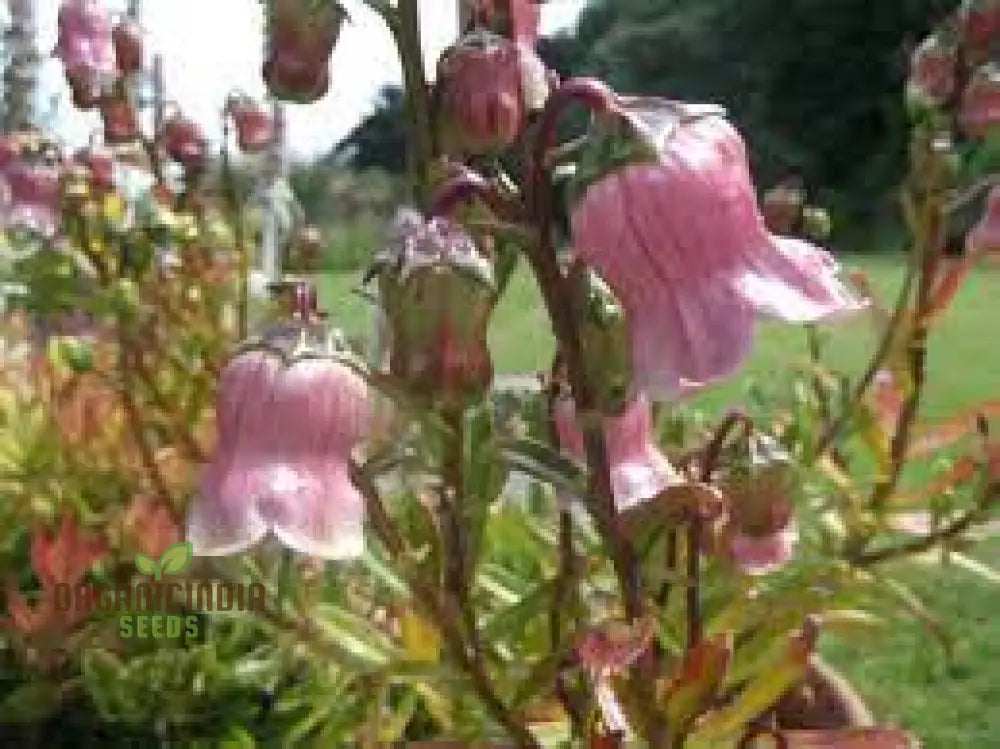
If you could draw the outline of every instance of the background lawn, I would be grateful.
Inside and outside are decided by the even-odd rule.
[[[950,624],[957,645],[950,663],[935,638],[915,622],[894,623],[887,632],[870,635],[863,644],[826,639],[825,648],[832,662],[852,678],[882,720],[906,726],[925,739],[928,749],[1000,746],[1000,588],[963,570],[910,563],[898,574]],[[929,379],[923,416],[931,421],[990,398],[1000,398],[1000,269],[982,267],[969,279],[946,318],[937,327],[930,342]],[[548,369],[553,345],[533,280],[524,272],[519,272],[503,300],[491,327],[491,347],[498,372],[518,372]],[[761,325],[757,348],[742,377],[701,394],[692,404],[713,415],[742,400],[750,382],[770,382],[791,362],[807,356],[805,333],[799,327],[770,324]],[[321,301],[350,335],[367,336],[372,326],[368,302],[350,291],[360,281],[360,272],[322,276]],[[866,316],[830,329],[824,357],[839,369],[857,374],[865,367],[873,346],[873,332]],[[845,257],[844,268],[865,270],[887,306],[892,306],[903,272],[900,256]],[[984,562],[1000,564],[1000,539],[989,539],[972,554]]]

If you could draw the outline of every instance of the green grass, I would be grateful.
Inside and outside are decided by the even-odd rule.
[[[935,639],[917,623],[893,623],[888,632],[861,643],[830,640],[825,647],[831,660],[847,673],[883,721],[903,725],[923,738],[928,749],[951,749],[1000,746],[1000,588],[961,569],[918,566],[911,563],[898,572],[950,626],[957,642],[953,659],[949,662]],[[1000,336],[997,332],[1000,304],[1000,271],[982,267],[967,282],[953,306],[934,331],[929,345],[929,377],[922,417],[931,421],[990,398],[1000,398]],[[522,272],[516,275],[496,314],[490,333],[491,350],[499,373],[548,369],[553,347],[546,318],[532,279]],[[805,334],[800,327],[762,323],[755,352],[741,376],[702,394],[692,402],[712,415],[744,399],[749,382],[772,383],[792,362],[803,361],[807,355]],[[824,358],[837,369],[856,375],[865,367],[873,349],[873,331],[865,315],[856,320],[830,328]],[[368,304],[348,291],[360,278],[359,274],[324,276],[320,296],[337,321],[352,335],[365,335],[372,329]],[[903,275],[900,257],[846,257],[844,267],[865,270],[887,305],[892,304]],[[1000,564],[1000,540],[985,542],[974,554],[983,561]]]

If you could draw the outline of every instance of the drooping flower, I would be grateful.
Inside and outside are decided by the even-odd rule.
[[[238,144],[241,150],[248,153],[257,153],[268,147],[273,137],[273,123],[269,113],[245,94],[239,94],[232,97],[228,104],[228,110],[235,125]]]
[[[500,150],[512,144],[523,131],[529,113],[543,107],[548,94],[547,69],[530,47],[485,31],[474,31],[463,37],[456,46],[445,52],[439,63],[438,82],[441,91],[446,139],[450,148],[457,153],[477,155]]]
[[[109,191],[115,188],[115,162],[113,154],[105,147],[93,145],[80,150],[75,156],[75,160],[87,168],[89,172],[92,187],[99,191]]]
[[[470,16],[473,26],[483,26],[509,39],[533,46],[539,36],[540,12],[540,4],[534,0],[471,0],[471,11]]]
[[[969,63],[980,64],[989,58],[991,46],[1000,33],[1000,3],[995,0],[964,0],[958,11],[959,35],[963,45],[963,53]]]
[[[954,94],[957,78],[958,62],[956,45],[944,41],[940,36],[933,35],[928,37],[917,47],[912,56],[909,85],[914,93],[929,103],[935,105],[943,104]]]
[[[201,129],[196,123],[177,112],[169,118],[163,127],[162,135],[164,148],[170,158],[182,165],[185,169],[197,171],[203,167],[208,156],[208,148],[207,141]]]
[[[100,111],[103,122],[105,142],[110,145],[124,144],[137,140],[139,135],[139,127],[138,116],[134,106],[123,91],[119,90],[103,95],[100,100]]]
[[[652,498],[669,486],[680,481],[680,476],[655,444],[652,432],[652,421],[649,400],[640,393],[619,416],[604,416],[603,424],[615,503],[620,512]],[[557,400],[554,411],[554,419],[561,447],[575,458],[585,461],[586,457],[583,433],[578,423],[575,405],[571,398],[564,397]]]
[[[365,382],[337,351],[331,337],[323,347],[311,343],[308,351],[295,355],[287,366],[271,350],[250,350],[235,358],[222,374],[217,407],[218,440],[213,458],[203,475],[199,499],[194,503],[188,521],[188,537],[198,555],[225,555],[243,551],[271,532],[288,547],[305,554],[328,559],[352,558],[363,552],[363,500],[348,476],[351,450],[369,434],[372,407]],[[280,348],[312,336],[304,326],[285,326],[266,337],[268,345]]]
[[[970,136],[978,138],[985,137],[1000,121],[1000,67],[990,64],[977,70],[964,91],[959,119],[959,123],[964,132]]]
[[[728,544],[727,552],[734,563],[747,574],[758,575],[768,574],[784,566],[794,555],[798,535],[793,515],[793,497],[795,478],[787,455],[771,439],[755,434],[749,439],[747,461],[730,468],[723,481],[723,490],[728,500],[728,519],[724,534]]]
[[[375,271],[379,277],[382,301],[391,333],[390,370],[420,394],[449,399],[482,392],[492,380],[493,368],[487,344],[487,327],[496,299],[492,267],[488,259],[481,254],[474,240],[461,228],[447,219],[439,217],[426,221],[415,211],[403,210],[398,215],[388,247],[376,257]]]
[[[115,26],[112,32],[112,39],[118,71],[126,75],[133,74],[141,71],[143,66],[144,47],[143,42],[143,30],[136,21],[125,16]]]
[[[19,158],[7,166],[0,180],[2,187],[2,222],[5,227],[26,229],[47,237],[57,234],[60,224],[61,174],[58,166],[37,161],[29,162]]]
[[[268,49],[263,69],[263,77],[271,95],[281,100],[299,103],[310,103],[324,96],[330,87],[329,61],[343,24],[347,17],[339,3],[333,0],[268,0],[269,17],[268,30]]]
[[[110,15],[99,0],[66,0],[59,10],[58,21],[58,38],[53,54],[63,62],[67,80],[71,89],[75,106],[84,110],[90,109],[97,105],[104,81],[115,75],[116,63]]]
[[[578,171],[577,201],[572,212],[572,235],[577,256],[600,272],[630,316],[636,387],[655,397],[670,397],[735,373],[750,351],[756,315],[762,314],[793,322],[811,322],[858,310],[864,305],[837,278],[837,265],[828,254],[808,242],[769,234],[757,205],[743,140],[718,108],[643,98],[620,98],[615,112],[605,119]]]

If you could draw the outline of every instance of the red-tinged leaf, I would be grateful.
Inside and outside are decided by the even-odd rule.
[[[59,529],[56,533],[46,529],[39,529],[34,532],[31,542],[31,559],[33,568],[45,588],[51,588],[60,583],[65,583],[74,586],[81,581],[87,570],[107,553],[107,545],[104,540],[80,530],[74,517],[66,512]]]
[[[663,696],[671,732],[675,741],[684,735],[697,718],[718,694],[725,681],[733,656],[733,637],[731,633],[724,633],[715,637],[704,640],[686,653],[679,672],[667,687]]]
[[[698,723],[685,742],[685,749],[714,749],[720,745],[735,744],[757,718],[771,708],[791,689],[804,679],[808,670],[809,658],[815,648],[817,633],[814,624],[807,624],[803,631],[791,638],[783,656],[768,667],[755,674],[731,703],[709,714]]]
[[[123,521],[123,535],[127,545],[132,550],[146,555],[158,560],[165,550],[182,540],[183,535],[180,523],[171,507],[149,495],[141,495],[134,498],[126,511]]]
[[[915,738],[903,731],[883,728],[863,728],[859,729],[781,731],[779,735],[786,743],[787,749],[919,749],[920,744]]]
[[[890,505],[898,507],[924,507],[933,499],[951,494],[957,487],[970,483],[979,475],[980,463],[974,458],[970,456],[963,456],[954,462],[950,468],[942,474],[935,477],[918,491],[905,493],[897,493],[891,500]]]
[[[915,431],[908,450],[908,457],[912,459],[926,456],[951,445],[966,437],[976,434],[980,420],[1000,418],[1000,401],[993,400],[963,411],[962,413],[938,423],[919,426]]]
[[[6,593],[6,605],[8,616],[0,621],[0,627],[24,635],[29,634],[35,630],[37,618],[35,611],[16,587],[10,586]]]

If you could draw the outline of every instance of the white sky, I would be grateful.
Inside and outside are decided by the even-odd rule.
[[[207,135],[217,142],[221,137],[220,111],[227,93],[237,88],[259,98],[265,94],[261,78],[263,10],[259,0],[143,0],[143,21],[149,32],[147,46],[151,53],[162,52],[167,99],[179,102],[187,115],[204,126]],[[311,105],[287,105],[288,143],[293,156],[308,157],[324,153],[373,108],[375,94],[383,83],[400,81],[399,64],[391,40],[380,19],[359,0],[344,0],[353,19],[345,27],[331,60],[331,91],[325,98]],[[56,94],[61,104],[55,126],[57,134],[73,146],[83,145],[99,124],[96,114],[78,112],[72,108],[59,61],[49,58],[42,67],[41,92],[44,101]],[[454,0],[418,0],[422,18],[424,50],[430,73],[437,57],[458,33]],[[549,0],[542,12],[542,31],[548,33],[574,23],[585,0]],[[61,0],[37,0],[40,49],[44,57],[55,45],[57,12]],[[105,0],[111,10],[123,10],[127,0]]]

